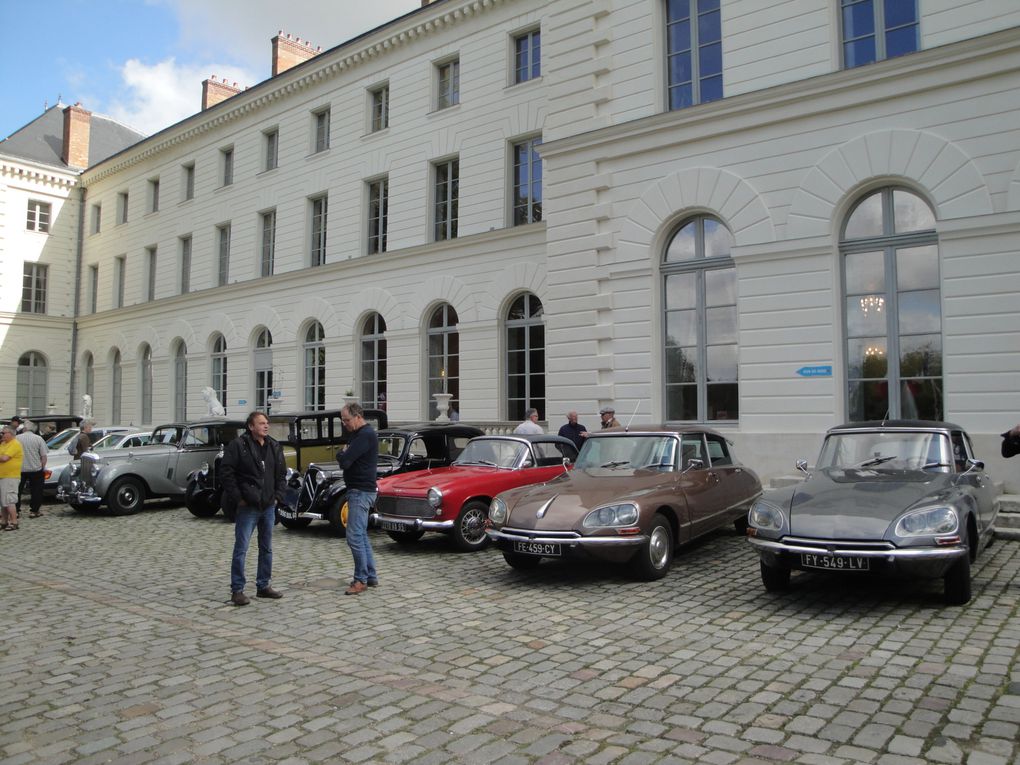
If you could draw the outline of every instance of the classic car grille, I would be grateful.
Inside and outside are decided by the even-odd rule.
[[[502,531],[506,533],[532,538],[537,538],[550,539],[554,538],[566,540],[578,539],[581,535],[573,531],[553,531],[515,528],[509,527],[503,527]]]
[[[387,496],[378,496],[376,503],[376,511],[381,514],[401,517],[432,518],[436,515],[435,509],[424,499],[403,498]]]
[[[86,453],[81,456],[81,463],[80,480],[82,485],[92,487],[95,485],[95,479],[98,475],[99,469],[98,458],[95,454]]]
[[[807,547],[816,547],[822,550],[827,550],[831,548],[838,548],[842,551],[853,550],[870,551],[896,550],[894,545],[886,541],[879,541],[875,542],[861,541],[830,540],[818,538],[805,538],[788,536],[782,540],[787,543]]]

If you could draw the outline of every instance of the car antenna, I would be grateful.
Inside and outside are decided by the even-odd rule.
[[[640,399],[636,405],[634,411],[628,420],[625,426],[625,431],[629,431],[629,428],[640,406]]]

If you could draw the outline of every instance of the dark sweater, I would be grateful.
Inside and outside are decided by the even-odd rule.
[[[378,440],[375,429],[367,423],[352,434],[346,448],[338,454],[338,462],[344,473],[344,478],[347,488],[370,492],[376,491],[377,487]]]
[[[286,465],[281,446],[274,438],[266,437],[262,446],[247,432],[233,440],[226,446],[220,468],[220,472],[225,498],[236,506],[245,506],[261,510],[270,506],[284,493]]]

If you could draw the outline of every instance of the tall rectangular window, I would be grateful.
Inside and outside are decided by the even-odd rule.
[[[128,222],[129,198],[129,192],[122,192],[118,194],[117,209],[117,224],[124,224]]]
[[[514,144],[513,149],[513,225],[520,225],[542,221],[542,161],[536,149],[543,142],[539,136]]]
[[[98,296],[99,274],[99,269],[98,265],[89,265],[89,276],[88,283],[89,289],[88,304],[90,313],[96,313],[98,310]]]
[[[49,231],[51,215],[51,203],[43,202],[36,200],[29,200],[27,208],[27,230],[45,233]]]
[[[459,58],[437,65],[437,111],[460,103],[460,69]]]
[[[157,212],[159,208],[160,183],[158,178],[149,179],[149,212]]]
[[[184,200],[190,200],[194,198],[195,192],[195,166],[193,162],[182,166],[183,176],[183,196]]]
[[[376,132],[384,129],[388,127],[389,85],[385,84],[371,91],[371,131]]]
[[[386,251],[386,243],[388,219],[388,178],[383,178],[368,183],[369,200],[368,207],[368,254],[382,253]]]
[[[221,150],[222,186],[232,185],[233,181],[234,159],[234,150],[232,146]]]
[[[328,107],[324,109],[314,113],[314,152],[318,153],[329,149],[330,145],[330,124],[331,112]]]
[[[536,29],[514,37],[514,83],[520,83],[541,77],[541,51],[540,30]]]
[[[276,129],[265,132],[265,159],[264,170],[268,171],[274,169],[278,166],[278,155],[279,133]]]
[[[261,276],[271,276],[274,272],[275,248],[276,210],[271,210],[261,214]]]
[[[917,0],[840,0],[843,62],[845,68],[852,68],[918,51],[920,46]]]
[[[97,204],[92,205],[92,227],[91,229],[93,234],[97,234],[101,232],[102,216],[102,205],[97,203]]]
[[[668,104],[670,111],[721,99],[723,93],[720,0],[667,0],[666,30],[667,44]]]
[[[146,300],[151,301],[155,300],[156,290],[157,261],[157,246],[145,247],[146,259]]]
[[[180,237],[180,294],[187,294],[190,290],[191,260],[192,262],[192,239],[191,235]]]
[[[327,219],[328,207],[328,196],[322,196],[311,200],[311,233],[310,266],[324,265],[326,256]]]
[[[115,267],[114,276],[114,293],[113,300],[115,309],[124,307],[126,274],[126,256],[118,256],[114,262]]]
[[[23,275],[23,293],[21,311],[28,313],[46,313],[47,280],[48,266],[37,263],[25,263]]]
[[[434,204],[434,240],[439,241],[457,238],[459,195],[459,159],[452,159],[435,164]]]
[[[218,253],[218,263],[217,286],[223,286],[228,283],[229,273],[230,251],[231,227],[229,224],[217,227]]]

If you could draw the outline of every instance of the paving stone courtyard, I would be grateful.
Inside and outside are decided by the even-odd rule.
[[[54,503],[40,519],[23,518],[20,530],[0,534],[2,642],[0,649],[0,762],[5,763],[531,763],[935,763],[1002,764],[1020,761],[1020,541],[998,539],[975,570],[974,598],[966,608],[942,606],[941,583],[901,583],[795,575],[792,592],[777,597],[761,589],[756,556],[744,539],[727,530],[681,550],[667,579],[641,584],[615,568],[545,563],[532,573],[515,572],[496,551],[459,555],[443,537],[431,536],[412,548],[399,547],[379,532],[372,533],[382,585],[361,596],[342,596],[352,568],[346,544],[315,525],[303,531],[275,530],[275,584],[286,597],[240,608],[229,605],[228,569],[233,528],[221,519],[196,519],[183,508],[152,505],[135,517],[79,514]],[[249,593],[253,594],[255,549],[249,555]]]

